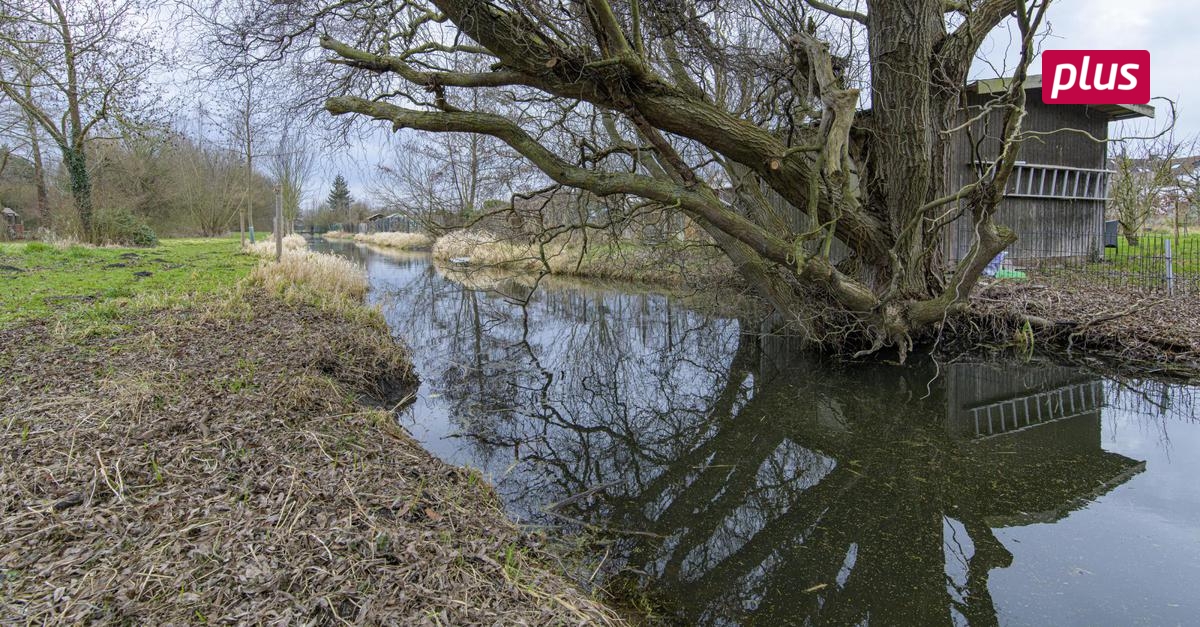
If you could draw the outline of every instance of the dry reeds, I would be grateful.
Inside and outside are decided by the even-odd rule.
[[[435,259],[445,262],[454,259],[465,259],[472,272],[482,269],[497,269],[522,272],[547,272],[552,275],[588,277],[655,284],[676,287],[706,283],[728,286],[738,284],[737,273],[726,257],[713,247],[700,245],[644,245],[627,242],[595,242],[586,248],[575,238],[565,234],[541,246],[503,237],[487,230],[458,230],[440,237],[433,245],[432,252]]]
[[[353,238],[356,242],[378,246],[405,250],[409,250],[429,247],[433,241],[428,235],[417,233],[395,232],[376,232],[378,233],[357,234]]]
[[[263,258],[275,256],[276,245],[273,235],[268,234],[267,236],[253,244],[246,244],[244,251]],[[283,251],[286,253],[300,251],[307,249],[307,242],[303,236],[292,234],[286,235],[283,239]]]
[[[287,296],[289,291],[300,290],[313,291],[337,299],[361,300],[368,288],[369,284],[363,269],[345,258],[327,254],[293,250],[277,263],[263,263],[252,271],[249,278],[251,282],[262,286],[269,292]]]
[[[458,230],[439,237],[432,247],[433,258],[443,261],[460,258],[468,258],[472,266],[483,267],[501,267],[515,269],[535,270],[544,267],[537,249],[530,245],[518,243],[486,230]]]

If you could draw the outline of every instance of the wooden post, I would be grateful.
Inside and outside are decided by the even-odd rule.
[[[282,208],[281,186],[277,183],[274,188],[276,198],[275,209],[275,226],[274,230],[276,249],[275,257],[277,262],[281,260],[283,247],[283,231]]]
[[[246,244],[246,226],[245,213],[244,208],[239,210],[239,223],[240,221],[239,230],[240,234],[241,246],[244,248]]]

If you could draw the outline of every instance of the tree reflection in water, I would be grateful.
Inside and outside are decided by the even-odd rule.
[[[1014,558],[993,533],[998,528],[1058,520],[1141,471],[1145,464],[1102,449],[1100,411],[1112,386],[1068,368],[1033,365],[953,364],[936,374],[933,366],[839,366],[797,361],[782,340],[745,331],[755,325],[688,310],[665,296],[549,284],[523,308],[512,301],[528,296],[529,283],[478,276],[451,281],[430,265],[412,264],[377,282],[391,326],[415,348],[424,399],[443,404],[467,451],[458,457],[488,471],[511,510],[527,521],[546,524],[579,521],[614,532],[615,566],[639,574],[648,590],[676,605],[686,622],[703,624],[788,623],[997,624],[988,575]]]

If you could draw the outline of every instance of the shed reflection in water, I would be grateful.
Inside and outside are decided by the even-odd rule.
[[[450,280],[419,255],[392,259],[354,247],[340,247],[370,268],[374,293],[397,334],[411,345],[422,380],[421,398],[402,419],[424,444],[449,461],[484,468],[515,515],[545,525],[578,520],[614,531],[618,538],[609,563],[640,574],[646,588],[676,607],[686,623],[975,624],[1143,619],[1185,623],[1199,611],[1189,590],[1200,584],[1196,491],[1186,492],[1154,517],[1194,521],[1169,528],[1167,537],[1145,538],[1129,508],[1110,493],[1147,469],[1146,456],[1166,457],[1162,440],[1128,455],[1105,447],[1104,411],[1154,430],[1171,421],[1196,446],[1195,389],[1159,386],[1152,397],[1067,367],[992,363],[841,367],[800,358],[784,339],[747,332],[754,324],[693,311],[664,296],[545,281],[526,308],[511,301],[528,296],[528,283],[479,274]],[[1142,537],[1172,569],[1164,574],[1153,559],[1126,565],[1097,545],[1083,555],[1023,554],[1019,544],[1045,545],[1043,526],[1079,538]],[[1112,501],[1098,521],[1071,515],[1097,501]],[[1038,581],[995,582],[996,573],[1019,567]],[[1072,561],[1087,565],[1088,583],[1062,565]],[[1041,594],[1036,586],[1058,586],[1052,595]]]

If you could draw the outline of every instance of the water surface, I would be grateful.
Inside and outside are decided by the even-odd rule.
[[[984,363],[836,366],[805,356],[785,339],[761,335],[755,322],[696,311],[678,297],[584,283],[545,280],[531,297],[528,280],[440,271],[422,254],[373,251],[350,243],[316,243],[365,264],[372,282],[371,301],[381,306],[395,334],[410,345],[422,383],[417,402],[400,416],[403,423],[426,447],[450,463],[483,469],[514,516],[526,523],[607,529],[615,540],[597,556],[605,572],[632,573],[648,592],[677,609],[682,623],[705,625],[776,624],[985,624],[1170,625],[1200,623],[1200,389],[1154,382],[1111,381],[1077,369],[1046,364]]]

